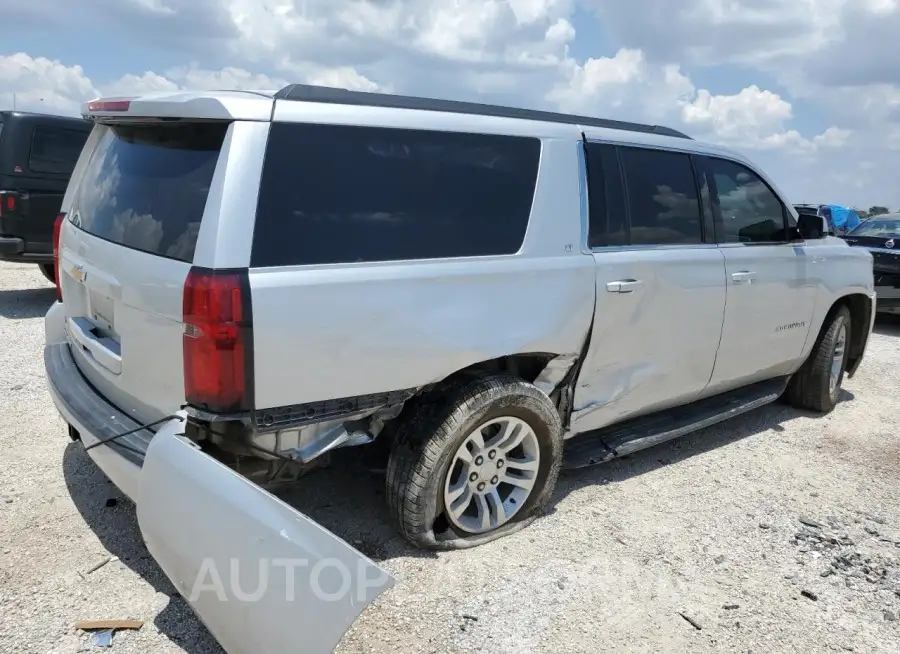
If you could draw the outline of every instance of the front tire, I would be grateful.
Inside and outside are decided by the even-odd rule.
[[[45,264],[37,264],[41,272],[49,282],[55,285],[56,283],[55,264]]]
[[[792,377],[787,390],[787,397],[790,404],[796,408],[824,413],[832,411],[837,404],[846,367],[851,335],[851,315],[846,306],[842,306],[829,317],[809,357],[797,373]]]
[[[518,531],[529,525],[547,508],[556,484],[562,459],[563,437],[559,414],[549,397],[537,388],[515,376],[502,374],[458,381],[412,401],[398,429],[389,460],[386,479],[388,506],[400,533],[415,546],[431,550],[461,549],[483,544]]]

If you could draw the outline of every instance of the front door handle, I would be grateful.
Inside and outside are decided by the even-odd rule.
[[[616,293],[633,293],[642,283],[640,280],[629,279],[625,280],[620,280],[606,283],[607,292]]]
[[[747,282],[752,283],[756,278],[756,273],[751,271],[742,271],[738,272],[732,273],[731,277],[734,282],[738,284]]]

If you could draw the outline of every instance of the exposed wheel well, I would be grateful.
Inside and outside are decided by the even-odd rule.
[[[846,306],[850,312],[851,318],[851,335],[847,363],[847,376],[852,377],[861,361],[867,342],[872,312],[874,308],[871,299],[863,294],[852,294],[838,299],[830,309],[824,323],[827,325],[829,320],[841,306]]]
[[[550,361],[558,355],[550,353],[520,353],[479,362],[455,372],[446,379],[450,380],[462,376],[482,375],[486,374],[507,373],[514,375],[529,383],[533,383]]]

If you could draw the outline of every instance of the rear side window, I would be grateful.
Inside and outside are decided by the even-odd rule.
[[[630,215],[631,244],[696,244],[702,242],[701,211],[692,163],[689,155],[667,151],[627,147],[619,147]]]
[[[251,259],[253,267],[408,260],[512,254],[522,246],[531,210],[540,156],[540,141],[534,138],[432,131],[323,125],[274,123],[271,128],[260,188]]]
[[[594,143],[585,143],[588,180],[589,217],[590,226],[589,235],[589,248],[628,245],[628,229],[624,195],[616,146]]]
[[[82,131],[44,126],[38,126],[34,130],[29,158],[29,169],[34,172],[56,174],[71,174],[78,159],[89,134],[89,130]]]
[[[722,225],[722,242],[747,243],[765,243],[785,241],[787,236],[785,219],[786,211],[780,200],[762,179],[752,171],[744,166],[728,160],[709,158],[706,162],[707,169],[715,184]]]
[[[212,178],[227,129],[228,123],[179,123],[174,125],[113,126],[99,128],[105,130],[94,151],[75,195],[69,217],[73,224],[98,237],[134,249],[191,263]]]

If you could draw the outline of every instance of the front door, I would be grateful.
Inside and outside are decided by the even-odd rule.
[[[702,166],[712,191],[712,202],[721,251],[725,258],[727,301],[721,343],[708,394],[791,373],[799,363],[811,324],[817,290],[812,269],[814,258],[802,241],[792,235],[794,225],[791,216],[777,194],[761,176],[743,164],[723,159],[705,158]]]
[[[678,152],[586,143],[590,216],[590,243],[596,266],[596,304],[591,340],[576,386],[571,427],[572,434],[600,428],[627,418],[690,402],[704,390],[712,374],[725,310],[725,276],[723,255],[715,243],[708,243],[690,156]]]

